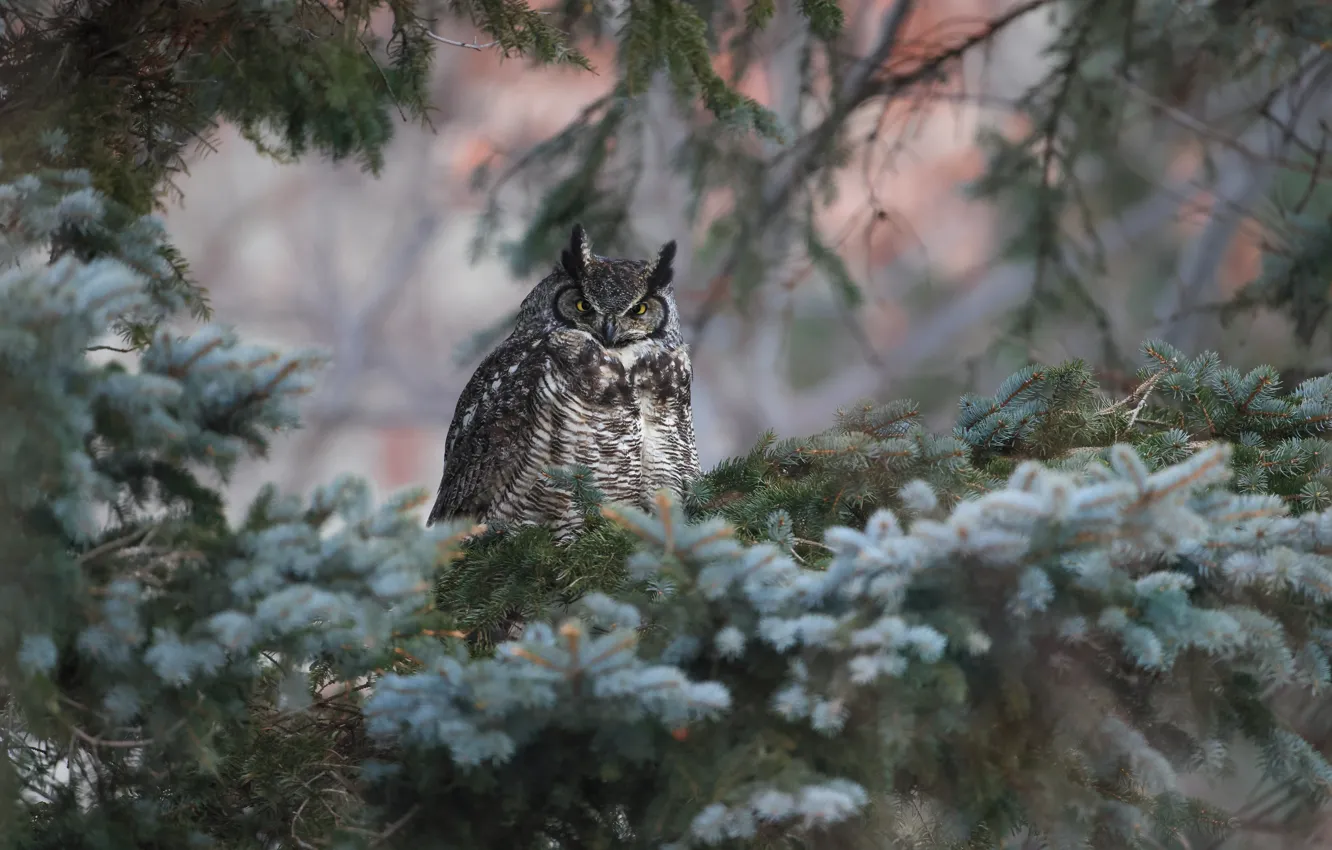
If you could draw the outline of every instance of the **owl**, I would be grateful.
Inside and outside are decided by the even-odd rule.
[[[581,464],[589,468],[607,500],[643,505],[661,488],[679,494],[700,471],[691,408],[692,365],[682,335],[672,286],[675,241],[667,242],[652,261],[609,258],[594,254],[585,230],[577,224],[557,266],[523,298],[513,332],[481,362],[462,392],[447,434],[442,478],[427,523],[462,515],[490,524],[549,526],[558,540],[568,541],[582,525],[582,515],[570,494],[554,485],[546,473],[548,467]]]

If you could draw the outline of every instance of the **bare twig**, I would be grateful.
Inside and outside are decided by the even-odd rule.
[[[1131,412],[1127,425],[1130,429],[1137,421],[1155,385],[1163,375],[1168,374],[1168,369],[1157,372],[1122,400],[1097,411],[1097,415],[1103,415],[1111,412],[1130,403],[1136,398],[1138,402]]]
[[[448,403],[457,392],[455,372],[430,369],[443,354],[421,349],[421,338],[431,339],[427,309],[414,309],[420,294],[421,272],[449,217],[437,209],[427,184],[419,180],[419,164],[409,160],[427,156],[431,148],[428,136],[412,136],[408,148],[394,158],[408,196],[393,199],[395,220],[384,237],[380,255],[371,259],[366,280],[350,280],[338,250],[347,221],[318,216],[334,207],[323,196],[362,190],[358,171],[332,168],[313,178],[298,174],[296,192],[290,188],[271,199],[278,207],[262,216],[286,227],[309,227],[309,232],[287,242],[309,252],[290,258],[305,271],[300,285],[277,302],[266,302],[260,314],[249,299],[231,308],[232,316],[268,323],[303,325],[309,335],[330,349],[330,366],[302,413],[308,427],[295,436],[284,459],[288,486],[304,486],[330,441],[349,427],[413,428],[448,420]],[[289,204],[311,210],[296,216]],[[377,393],[374,401],[367,404],[366,391]],[[379,183],[394,187],[388,173]]]
[[[798,537],[793,537],[794,542],[806,545],[817,547],[829,551],[833,551],[831,547],[821,542],[809,539]]]
[[[297,809],[293,816],[290,832],[292,839],[304,850],[315,850],[314,846],[297,835],[296,829],[305,807],[308,803],[310,798],[305,798]]]
[[[316,698],[306,705],[281,711],[271,717],[266,721],[269,726],[289,720],[303,714],[323,707],[327,707],[351,694],[372,688],[374,684],[371,680],[354,686],[347,683],[347,687],[342,688],[333,693]]]
[[[94,747],[118,749],[132,749],[146,747],[156,743],[157,738],[149,738],[134,740],[109,740],[91,735],[71,723],[65,723],[75,737]],[[182,727],[185,722],[185,718],[180,718],[165,734],[169,736]]]
[[[426,30],[427,37],[435,41],[440,43],[457,47],[475,50],[479,51],[493,47],[499,44],[498,40],[485,43],[480,43],[475,40],[471,43],[464,42],[443,37]]]
[[[147,542],[157,530],[157,526],[151,526],[106,542],[80,555],[78,559],[79,563],[87,563],[101,556],[126,547]]]
[[[384,843],[413,817],[416,815],[420,808],[420,804],[416,804],[409,809],[401,818],[391,824],[381,833],[376,838],[371,846],[377,846]]]

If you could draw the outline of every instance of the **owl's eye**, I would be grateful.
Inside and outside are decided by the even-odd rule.
[[[647,311],[648,307],[646,302],[641,302],[635,307],[634,314],[639,316],[644,315]]]
[[[583,313],[587,312],[590,308],[586,301],[581,299],[575,302],[575,308],[579,313]]]

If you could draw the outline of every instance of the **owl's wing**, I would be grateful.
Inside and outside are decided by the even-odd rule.
[[[520,473],[529,468],[535,442],[533,423],[536,417],[539,384],[550,364],[544,346],[532,347],[506,346],[495,351],[480,364],[461,394],[447,435],[443,473],[434,504],[426,524],[460,515],[482,518],[491,504]]]

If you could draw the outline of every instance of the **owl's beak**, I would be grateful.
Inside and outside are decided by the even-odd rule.
[[[614,318],[608,317],[603,322],[601,330],[601,334],[604,342],[607,346],[611,346],[615,345],[618,335],[618,327]]]

